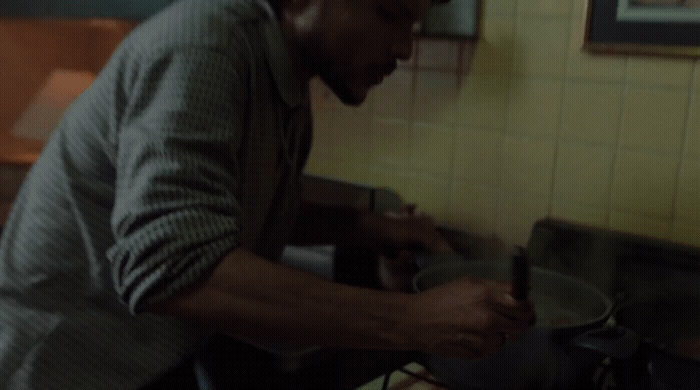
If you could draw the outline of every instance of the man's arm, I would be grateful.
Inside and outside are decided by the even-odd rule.
[[[160,314],[173,315],[193,320],[235,337],[263,344],[284,342],[293,344],[405,350],[421,348],[407,334],[406,317],[414,297],[409,294],[382,292],[333,283],[311,274],[261,258],[246,249],[238,248],[228,254],[205,280],[171,299],[156,304],[145,309]]]
[[[238,248],[229,253],[208,276],[189,290],[158,303],[147,306],[147,310],[158,314],[175,316],[195,321],[244,340],[264,344],[282,342],[303,345],[318,345],[326,347],[364,348],[402,350],[416,350],[466,358],[483,356],[501,347],[504,335],[518,335],[526,329],[532,318],[531,304],[516,301],[509,295],[509,283],[465,279],[434,288],[424,293],[414,294],[380,291],[337,284],[322,279],[314,275],[263,259],[244,249]]]

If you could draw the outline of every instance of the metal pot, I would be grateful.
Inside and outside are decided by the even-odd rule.
[[[453,389],[501,389],[505,390],[556,389],[587,389],[596,368],[603,359],[610,354],[620,357],[630,356],[638,346],[633,335],[622,328],[608,329],[602,327],[610,316],[613,308],[613,302],[596,288],[580,280],[538,267],[532,267],[530,271],[530,297],[534,304],[538,322],[521,337],[508,343],[499,351],[487,357],[476,360],[456,359],[433,355],[426,356],[426,363],[434,376]],[[485,279],[508,280],[510,276],[510,264],[505,262],[485,261],[453,261],[430,265],[414,276],[413,285],[415,291],[419,292],[467,275]]]

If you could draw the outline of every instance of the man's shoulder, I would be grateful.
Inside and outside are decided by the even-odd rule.
[[[252,26],[268,17],[264,8],[260,6],[260,0],[181,0],[165,9],[152,17],[135,29],[125,42],[134,50],[159,51],[180,47],[197,46],[218,51],[222,50],[227,51],[243,41],[255,40],[255,29],[251,29]]]

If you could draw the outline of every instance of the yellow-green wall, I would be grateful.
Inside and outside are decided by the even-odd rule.
[[[525,244],[535,220],[548,216],[700,245],[700,66],[697,60],[654,57],[594,55],[582,51],[587,0],[484,0],[481,38],[473,51],[468,44],[453,41],[421,39],[415,56],[373,92],[367,102],[359,108],[343,107],[319,81],[312,84],[317,135],[307,171],[397,190],[408,202],[414,202],[442,222],[483,235],[495,235],[508,244]]]

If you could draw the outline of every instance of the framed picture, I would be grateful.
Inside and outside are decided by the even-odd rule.
[[[590,51],[627,54],[641,54],[686,57],[700,57],[700,0],[588,0],[588,9],[584,48]]]

